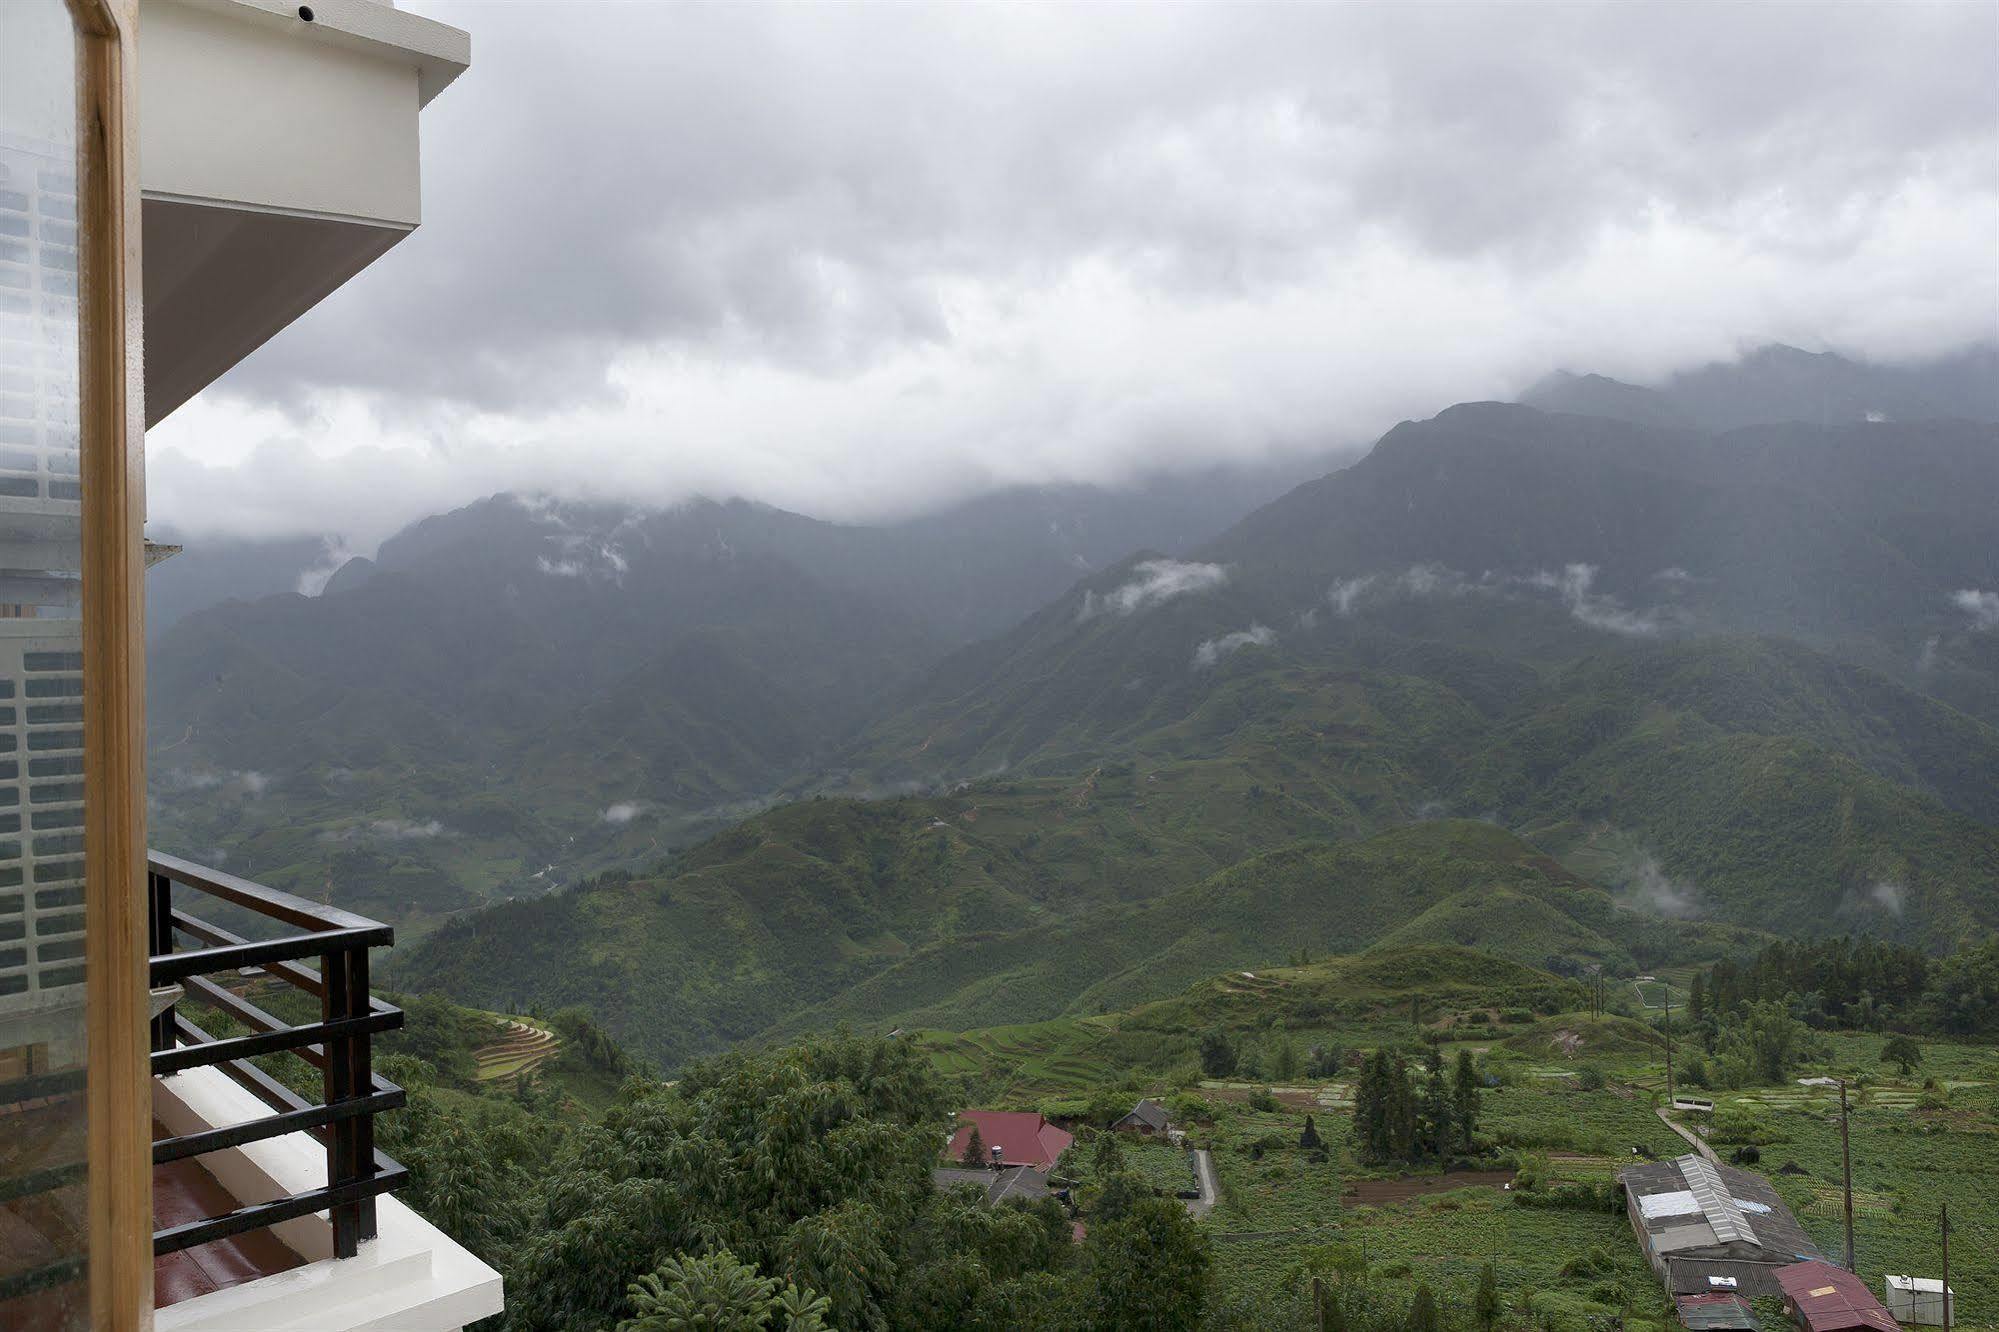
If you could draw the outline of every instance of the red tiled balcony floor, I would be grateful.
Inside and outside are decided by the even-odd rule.
[[[267,1228],[213,1241],[155,1259],[155,1307],[162,1307],[303,1265],[303,1260]],[[186,1159],[153,1168],[153,1205],[156,1228],[162,1229],[223,1214],[241,1205],[197,1159]],[[155,1138],[168,1136],[162,1125],[154,1124]]]

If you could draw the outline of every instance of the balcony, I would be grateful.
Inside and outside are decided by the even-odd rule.
[[[372,1038],[402,1025],[402,1012],[369,994],[369,949],[392,944],[391,927],[172,857],[154,853],[149,862],[155,1288],[156,1332],[381,1326],[443,1332],[501,1310],[499,1275],[388,1195],[408,1178],[405,1168],[374,1148],[375,1116],[402,1106],[405,1093],[372,1070]],[[83,1167],[79,1160],[7,1181],[0,1227],[26,1247],[42,1240],[50,1253],[75,1252],[65,1240],[80,1218]],[[0,1138],[45,1144],[81,1134],[81,1069],[8,1078],[0,1092]],[[81,1263],[74,1259],[14,1271],[0,1282],[0,1325],[17,1316],[35,1324],[38,1302],[71,1299]],[[317,1016],[287,1022],[270,1007]]]
[[[374,1115],[403,1105],[404,1092],[371,1073],[371,1037],[402,1026],[402,1011],[373,998],[368,991],[369,948],[392,944],[393,932],[383,924],[156,853],[148,866],[151,985],[163,1002],[152,1022],[152,1073],[160,1079],[195,1068],[215,1068],[266,1106],[270,1113],[222,1128],[203,1127],[180,1114],[165,1116],[184,1131],[154,1141],[154,1168],[302,1131],[324,1144],[327,1169],[323,1186],[156,1230],[154,1248],[159,1257],[323,1211],[330,1215],[333,1257],[351,1259],[378,1228],[376,1198],[405,1182],[406,1170],[374,1149]],[[240,975],[250,967],[317,1000],[321,1020],[291,1026],[211,976]],[[173,905],[177,885],[298,932],[253,942]],[[310,1103],[251,1059],[291,1051],[322,1076],[323,1102]],[[248,1034],[218,1039],[180,1013],[173,986],[248,1028]],[[176,952],[177,936],[190,937],[200,946]],[[318,958],[318,972],[300,961]]]

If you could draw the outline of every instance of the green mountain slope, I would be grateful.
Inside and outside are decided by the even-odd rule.
[[[950,801],[808,802],[749,821],[651,879],[614,879],[548,898],[505,904],[450,924],[400,957],[396,981],[496,1007],[588,1005],[632,1047],[669,1063],[738,1039],[848,1022],[958,1027],[1098,1012],[1168,995],[1219,969],[1260,967],[1302,947],[1316,954],[1357,950],[1400,929],[1433,936],[1441,903],[1469,917],[1481,901],[1494,952],[1570,969],[1649,945],[1660,923],[1613,907],[1608,895],[1496,826],[1465,821],[1418,824],[1355,843],[1306,843],[1250,857],[1208,878],[1171,889],[1136,879],[1063,883],[1061,858],[1033,842],[1003,859],[1000,846],[1014,838],[987,819],[1047,817],[1063,811],[984,789]],[[1668,926],[1681,946],[1700,947],[1698,930]],[[978,833],[960,831],[976,810]]]

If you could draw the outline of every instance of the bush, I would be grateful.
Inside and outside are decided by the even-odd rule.
[[[1530,1189],[1517,1187],[1510,1195],[1516,1205],[1535,1208],[1615,1214],[1623,1210],[1623,1190],[1614,1179],[1584,1183],[1564,1183],[1548,1189]]]
[[[1259,1112],[1270,1113],[1278,1112],[1281,1107],[1271,1090],[1264,1086],[1251,1091],[1246,1102],[1250,1108]]]
[[[1559,1275],[1565,1279],[1588,1279],[1615,1274],[1617,1264],[1614,1256],[1601,1246],[1594,1246],[1587,1251],[1572,1257],[1559,1269]]]
[[[1785,1141],[1787,1136],[1776,1128],[1743,1110],[1723,1107],[1716,1110],[1709,1135],[1712,1142],[1762,1146]]]
[[[1577,1085],[1581,1090],[1592,1092],[1602,1090],[1606,1084],[1606,1078],[1601,1068],[1587,1064],[1580,1067],[1575,1074]]]

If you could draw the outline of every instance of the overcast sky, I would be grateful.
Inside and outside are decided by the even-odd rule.
[[[506,488],[654,501],[740,494],[832,519],[898,515],[1006,483],[1087,480],[1354,444],[1457,400],[1508,396],[1557,366],[1645,381],[1771,340],[1894,360],[1938,355],[1999,328],[1999,4],[1400,5],[1387,8],[647,5],[402,3],[473,33],[473,68],[424,112],[422,229],[151,433],[152,512],[193,535],[339,532],[363,549],[411,519]]]

